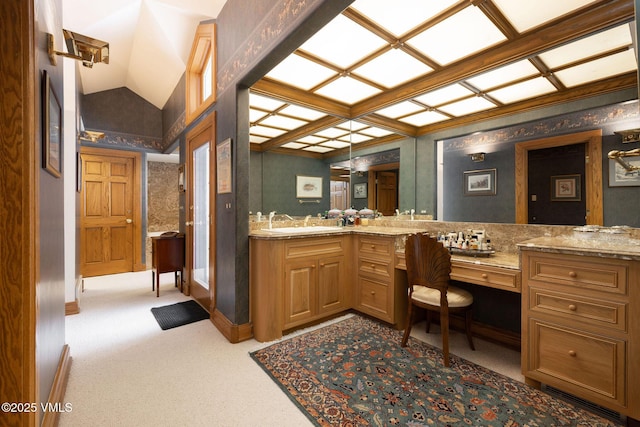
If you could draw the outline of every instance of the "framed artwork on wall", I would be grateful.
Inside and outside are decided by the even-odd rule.
[[[357,199],[362,199],[367,198],[367,183],[356,183],[358,184],[354,184],[354,198]]]
[[[496,195],[496,189],[497,169],[485,169],[481,170],[467,171],[463,172],[464,178],[464,196]]]
[[[581,174],[576,174],[574,175],[563,175],[551,176],[551,201],[581,201]]]
[[[57,178],[61,177],[62,161],[62,112],[60,103],[51,84],[49,75],[46,70],[43,71],[42,88],[42,127],[43,131],[42,140],[42,167],[53,176]]]
[[[217,145],[216,150],[217,186],[217,190],[218,194],[232,193],[232,180],[231,173],[232,169],[231,164],[231,138],[229,138]]]
[[[322,177],[301,176],[299,174],[296,178],[296,198],[322,198]]]
[[[636,186],[640,186],[640,158],[636,159],[625,159],[625,162],[630,166],[637,169],[630,171],[626,169],[614,159],[609,159],[609,187]]]

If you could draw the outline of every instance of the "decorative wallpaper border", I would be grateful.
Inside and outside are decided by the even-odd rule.
[[[95,143],[83,142],[82,145],[91,146],[99,146],[111,148],[133,149],[145,151],[158,152],[162,152],[164,146],[163,141],[157,138],[110,131],[106,131],[96,130],[96,131],[105,133],[105,137],[99,140]]]
[[[167,149],[178,137],[186,128],[186,113],[187,112],[183,111],[178,118],[169,129],[163,139],[163,151]]]
[[[315,9],[317,4],[321,4],[322,0],[282,0],[275,5],[259,25],[258,24],[246,41],[241,45],[227,62],[219,69],[217,77],[217,87],[218,93],[222,93],[241,77],[245,71],[250,70],[251,66],[255,63],[273,48],[277,41],[285,35],[287,29],[293,27]]]
[[[534,121],[508,127],[501,129],[444,140],[443,151],[456,151],[480,145],[500,144],[564,133],[568,133],[574,130],[584,130],[590,128],[602,127],[620,122],[640,119],[640,114],[638,101],[622,103],[558,116],[538,121]]]

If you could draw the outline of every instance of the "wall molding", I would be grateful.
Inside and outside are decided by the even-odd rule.
[[[64,399],[65,394],[72,361],[70,354],[70,348],[66,343],[63,348],[49,396],[48,401],[43,403],[55,405],[58,404],[58,408],[63,410],[66,409]],[[56,411],[47,411],[43,413],[42,423],[42,427],[57,426],[60,412]]]
[[[210,320],[216,327],[227,339],[231,343],[238,343],[249,339],[253,337],[252,326],[250,323],[242,324],[234,324],[223,314],[219,310],[215,309]]]

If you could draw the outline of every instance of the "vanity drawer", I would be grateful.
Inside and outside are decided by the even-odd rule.
[[[390,262],[393,260],[395,251],[395,241],[391,239],[367,236],[359,236],[358,238],[357,253],[361,255],[365,255],[369,257],[374,257],[387,260]]]
[[[597,402],[614,403],[624,406],[626,402],[625,389],[626,361],[626,342],[546,323],[535,319],[529,319],[529,350],[534,353],[529,355],[526,376],[553,386],[559,386],[571,393]]]
[[[388,260],[379,260],[372,258],[358,257],[358,271],[361,276],[363,274],[368,276],[373,277],[379,280],[382,280],[388,283],[391,279],[392,269],[392,263]]]
[[[463,263],[452,261],[451,279],[505,290],[516,292],[521,292],[521,273],[517,270],[501,269],[497,267],[485,266],[474,264]]]
[[[393,313],[390,306],[389,287],[384,283],[362,277],[358,277],[357,309],[363,312],[385,321],[393,323]]]
[[[627,330],[627,304],[599,299],[595,299],[580,297],[576,297],[539,288],[531,287],[529,290],[529,310],[533,313],[545,313],[565,319],[580,322],[580,324],[591,325],[625,331]]]
[[[284,251],[285,259],[289,259],[296,258],[314,256],[342,254],[345,250],[345,241],[343,237],[329,237],[323,238],[313,237],[315,238],[293,239],[284,244]]]
[[[588,289],[615,294],[626,295],[629,265],[626,261],[617,260],[613,263],[611,259],[592,257],[585,261],[584,257],[567,255],[559,256],[552,254],[537,254],[529,256],[528,277],[531,281],[563,285],[583,289]]]

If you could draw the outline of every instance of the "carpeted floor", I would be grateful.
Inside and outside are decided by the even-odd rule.
[[[401,332],[359,316],[354,317],[278,343],[251,353],[252,357],[316,425],[327,426],[381,425],[437,426],[615,426],[616,424],[519,382],[453,355],[450,368],[443,368],[441,350],[412,338],[407,348],[400,348]]]

